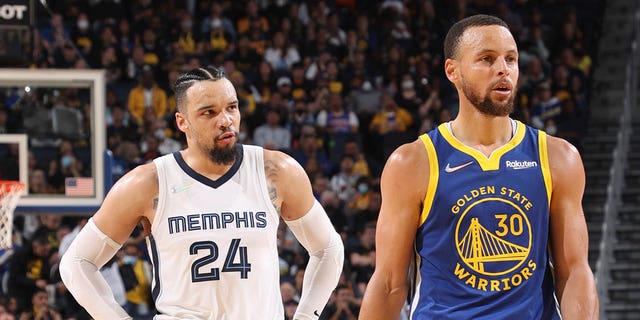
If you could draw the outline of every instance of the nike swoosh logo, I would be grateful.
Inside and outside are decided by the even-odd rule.
[[[192,185],[183,185],[185,186],[176,187],[172,187],[171,191],[174,193],[178,193],[186,190],[190,188],[191,188]]]
[[[474,162],[473,161],[469,161],[469,162],[453,167],[452,168],[448,162],[447,165],[445,168],[445,172],[450,173],[454,172],[470,165]]]
[[[317,310],[314,310],[314,315],[318,316],[319,317],[320,317],[320,313],[319,315]]]

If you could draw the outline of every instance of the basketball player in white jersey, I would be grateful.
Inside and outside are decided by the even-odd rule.
[[[150,232],[147,242],[154,269],[152,295],[157,309],[156,320],[175,319],[284,319],[284,314],[279,287],[279,268],[277,250],[277,226],[281,216],[311,256],[305,274],[302,296],[294,319],[317,319],[336,285],[343,266],[343,244],[323,209],[313,197],[309,180],[299,163],[283,153],[236,143],[240,121],[237,95],[233,86],[220,70],[208,67],[191,70],[178,78],[175,88],[177,109],[176,118],[178,128],[186,134],[188,148],[159,158],[150,163],[139,166],[119,180],[110,191],[101,207],[82,230],[63,257],[60,268],[64,283],[77,300],[96,319],[132,319],[115,301],[107,284],[98,271],[118,250],[139,222]]]

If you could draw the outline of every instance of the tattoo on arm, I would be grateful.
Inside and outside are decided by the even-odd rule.
[[[281,213],[281,207],[278,195],[278,192],[274,181],[278,178],[279,169],[275,163],[271,160],[265,160],[265,172],[267,183],[267,187],[270,199],[279,214]]]

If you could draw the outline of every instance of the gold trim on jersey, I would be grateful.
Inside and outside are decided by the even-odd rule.
[[[551,201],[552,185],[552,180],[551,175],[548,158],[547,141],[547,136],[544,131],[538,130],[538,144],[540,161],[541,169],[546,190],[547,196],[548,204],[549,206]]]
[[[491,153],[492,154],[488,157],[479,151],[475,149],[465,145],[456,138],[447,128],[445,122],[438,127],[439,132],[445,139],[449,143],[456,149],[473,157],[478,163],[483,171],[498,170],[500,166],[500,160],[502,156],[520,144],[524,137],[526,130],[525,125],[518,121],[517,120],[518,125],[515,134],[511,140]]]
[[[420,221],[418,227],[422,226],[426,220],[432,206],[438,184],[439,174],[439,168],[438,159],[434,145],[430,138],[427,134],[423,134],[418,137],[423,143],[427,152],[428,156],[429,168],[429,179],[426,193],[423,204],[423,209],[420,216]]]

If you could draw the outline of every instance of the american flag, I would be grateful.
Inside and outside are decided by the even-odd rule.
[[[65,180],[65,196],[94,196],[94,179],[87,177],[66,177]]]

